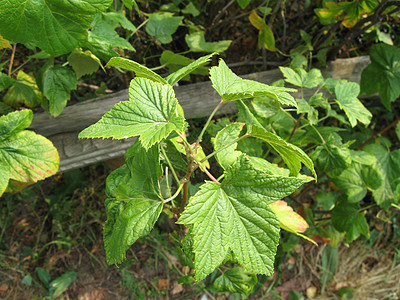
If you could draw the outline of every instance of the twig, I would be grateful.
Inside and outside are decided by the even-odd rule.
[[[88,88],[93,90],[97,90],[102,87],[100,87],[92,84],[82,83],[84,82],[78,82],[77,84],[78,86]],[[112,93],[115,91],[108,89],[106,89],[105,92],[108,93]]]
[[[377,133],[372,136],[361,145],[358,149],[359,150],[361,150],[368,144],[378,136],[382,135],[384,133],[393,127],[397,125],[400,121],[400,117],[399,116],[396,120],[391,123],[386,127],[379,132]]]
[[[9,66],[8,75],[9,77],[12,73],[12,69],[15,55],[16,49],[16,47],[17,43],[14,43],[11,56]]]
[[[220,12],[216,15],[211,24],[215,25],[226,11],[235,1],[233,0],[231,0],[228,4],[224,6]]]

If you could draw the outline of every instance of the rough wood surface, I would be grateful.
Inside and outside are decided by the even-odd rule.
[[[77,140],[77,136],[80,131],[99,120],[105,112],[109,111],[116,103],[128,100],[128,91],[124,90],[113,94],[79,103],[66,107],[61,115],[55,119],[49,117],[47,113],[35,114],[33,121],[30,129],[49,138],[54,143],[60,154],[60,171],[70,170],[113,158],[120,157],[133,142],[134,138],[126,140],[96,139]],[[176,96],[183,108],[187,119],[204,117],[210,114],[221,99],[211,86],[211,82],[205,82],[174,87]],[[369,57],[356,57],[358,58],[339,59],[329,64],[328,68],[322,71],[324,77],[342,78],[350,81],[359,82],[362,70],[369,64]],[[264,83],[270,83],[282,78],[281,72],[277,69],[242,76],[243,78],[255,80]],[[232,102],[223,105],[219,111],[219,115],[235,112],[235,107]]]

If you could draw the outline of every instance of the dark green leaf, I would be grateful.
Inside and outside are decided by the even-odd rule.
[[[50,281],[51,283],[51,278],[48,272],[44,269],[40,267],[37,267],[35,270],[38,275],[38,276],[41,281],[45,286],[46,288],[49,287]]]
[[[368,240],[370,235],[369,228],[365,216],[359,212],[360,206],[356,203],[350,203],[342,202],[335,206],[332,212],[332,224],[338,231],[342,232],[346,232],[346,243],[350,243],[362,235]]]
[[[77,79],[78,79],[83,76],[86,75],[94,73],[98,70],[101,65],[102,68],[102,65],[99,59],[93,53],[88,50],[87,51],[83,51],[79,49],[75,49],[68,57],[67,59],[73,70],[75,71]]]
[[[158,13],[156,14],[151,14],[149,18],[148,22],[146,26],[146,32],[150,35],[155,37],[159,42],[163,44],[169,44],[172,40],[172,36],[181,24],[184,17],[179,17],[175,16],[171,13]]]
[[[10,77],[3,73],[0,73],[0,91],[4,90],[11,86],[14,82],[14,80]]]
[[[186,6],[182,11],[182,13],[186,14],[190,14],[194,17],[198,17],[196,16],[200,15],[200,11],[197,8],[193,3],[194,2],[189,2],[188,6],[187,4]]]

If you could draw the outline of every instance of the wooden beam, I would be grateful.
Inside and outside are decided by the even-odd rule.
[[[54,143],[60,154],[60,172],[81,167],[121,156],[128,149],[135,139],[131,138],[126,140],[98,139],[90,139],[78,140],[77,137],[79,132],[97,121],[118,102],[128,100],[128,89],[102,97],[82,102],[66,107],[61,115],[56,118],[52,118],[46,113],[35,114],[30,129],[49,138]],[[208,116],[219,102],[220,98],[209,81],[205,82],[174,87],[176,97],[183,108],[187,119],[199,118]],[[356,57],[358,58],[339,59],[329,64],[327,68],[322,71],[324,77],[329,77],[345,79],[359,83],[362,70],[369,64],[369,57]],[[281,72],[277,69],[275,70],[249,74],[241,77],[269,84],[282,78]],[[219,115],[230,114],[236,111],[233,103],[227,103],[222,106],[218,113]],[[304,97],[310,96],[312,91],[306,90]]]

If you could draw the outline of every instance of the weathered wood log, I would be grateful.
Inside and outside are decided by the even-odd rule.
[[[124,140],[100,139],[90,139],[78,140],[77,136],[79,132],[97,121],[118,102],[128,100],[128,89],[102,97],[82,102],[66,107],[61,115],[55,119],[49,117],[47,113],[35,114],[31,129],[47,137],[54,143],[60,154],[60,171],[66,171],[121,156],[136,138]],[[211,86],[211,82],[205,82],[174,87],[176,96],[184,110],[186,119],[205,117],[210,114],[220,100],[219,96]],[[356,82],[360,82],[361,71],[369,64],[369,57],[356,57],[358,58],[339,59],[329,64],[327,68],[322,71],[324,77],[329,77],[345,79]],[[277,69],[242,76],[243,78],[255,80],[267,84],[283,78],[281,72]],[[220,115],[233,113],[236,111],[233,103],[227,103],[222,106],[218,113]],[[304,97],[310,96],[311,91],[305,91]]]

